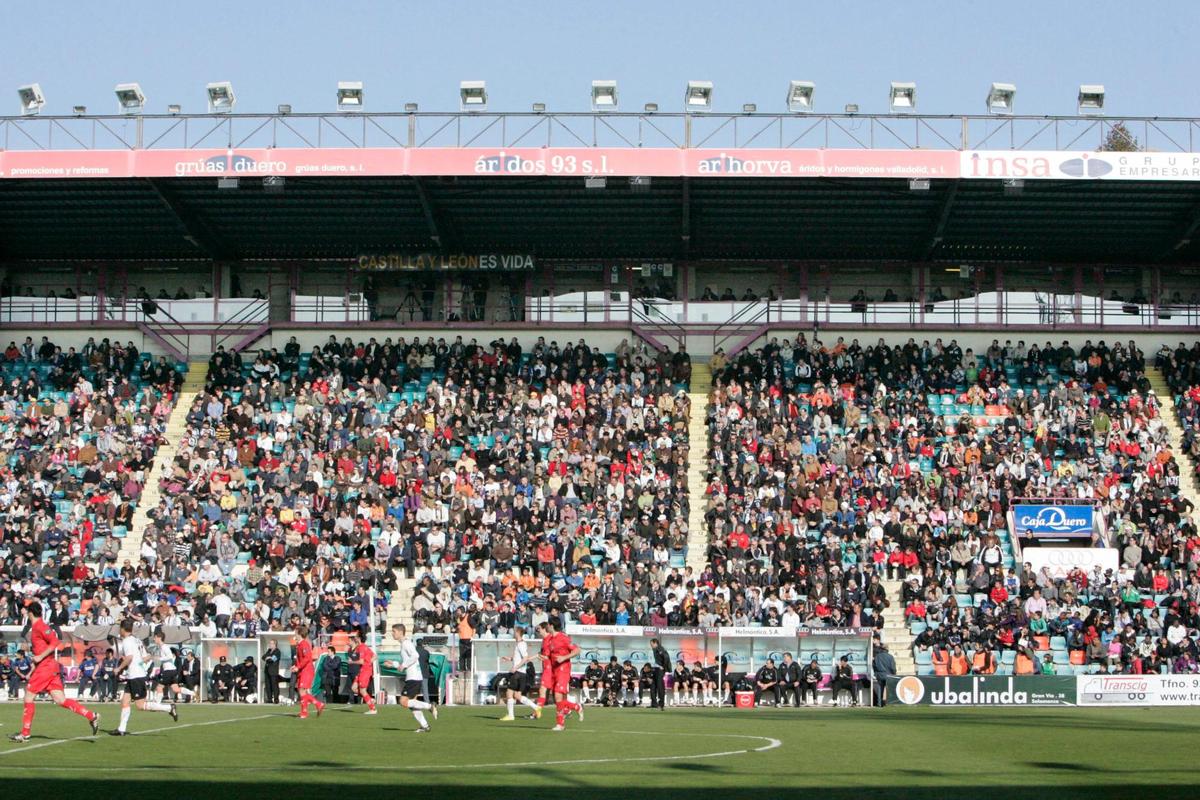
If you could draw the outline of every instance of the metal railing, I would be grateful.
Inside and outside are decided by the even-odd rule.
[[[1200,119],[1188,117],[1119,117],[1063,115],[947,115],[854,113],[514,112],[344,112],[330,113],[145,114],[141,115],[18,116],[0,117],[0,147],[7,150],[180,149],[258,147],[284,148],[447,147],[524,147],[801,148],[968,150],[1096,150],[1116,131],[1126,131],[1142,150],[1161,152],[1195,152],[1200,140]]]

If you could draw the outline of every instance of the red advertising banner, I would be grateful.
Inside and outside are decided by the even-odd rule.
[[[906,177],[957,178],[960,164],[958,153],[949,151],[879,150],[690,149],[628,148],[347,148],[271,149],[254,148],[229,150],[31,151],[0,151],[0,179],[77,179],[96,178],[242,176],[470,176],[644,176],[863,177]]]
[[[1087,152],[912,150],[601,148],[396,148],[271,148],[167,150],[0,151],[0,179],[186,178],[211,176],[286,177],[345,176],[513,176],[788,177],[978,179],[1045,178],[1063,180],[1200,180],[1200,153],[1091,153]]]

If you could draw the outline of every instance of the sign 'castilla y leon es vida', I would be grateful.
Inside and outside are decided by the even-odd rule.
[[[366,271],[512,271],[533,270],[536,264],[532,255],[512,254],[424,253],[414,254],[392,253],[361,254],[357,261],[358,269]]]

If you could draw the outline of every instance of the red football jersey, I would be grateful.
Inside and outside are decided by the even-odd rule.
[[[370,647],[364,643],[357,646],[355,653],[356,658],[361,662],[360,675],[364,672],[369,672],[373,671],[374,661],[374,654]]]
[[[60,641],[54,631],[43,619],[39,618],[32,623],[30,636],[31,640],[31,650],[34,656],[40,655],[49,649],[51,653],[36,665],[35,671],[56,671],[59,667],[54,654],[61,645]]]
[[[568,635],[562,632],[558,632],[550,637],[550,652],[551,656],[556,657],[568,655],[574,647],[574,644]]]
[[[313,664],[312,645],[308,640],[301,640],[296,647],[296,662],[295,669],[300,670],[311,668]]]

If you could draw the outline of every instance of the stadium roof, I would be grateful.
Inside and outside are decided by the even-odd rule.
[[[9,261],[49,259],[352,259],[365,252],[431,250],[530,253],[540,258],[828,259],[1059,261],[1152,263],[1200,261],[1200,182],[1027,182],[1017,191],[998,180],[931,181],[928,190],[912,190],[904,179],[754,178],[655,178],[635,192],[628,178],[608,178],[605,188],[586,188],[583,177],[396,177],[386,178],[286,178],[282,193],[266,191],[261,178],[241,178],[238,189],[219,189],[216,178],[0,180],[0,258]]]
[[[1200,155],[1192,151],[1198,120],[1147,118],[1123,121],[1122,130],[1155,149],[1132,153],[1095,152],[1119,121],[1076,117],[930,117],[914,115],[448,114],[314,114],[0,118],[0,260],[351,259],[371,252],[510,252],[550,259],[618,258],[1166,263],[1200,261]]]

